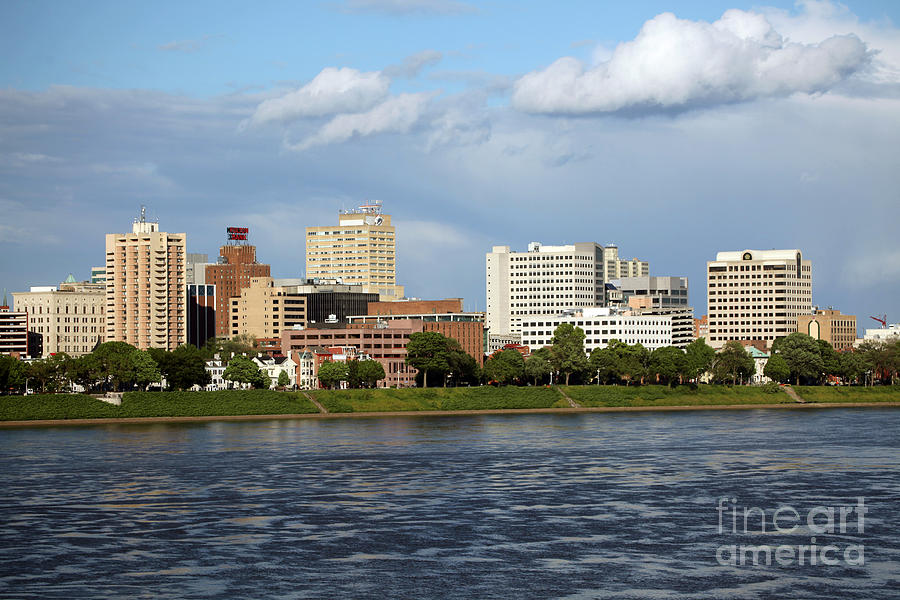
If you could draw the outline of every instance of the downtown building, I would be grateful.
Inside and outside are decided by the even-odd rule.
[[[53,354],[64,353],[74,357],[90,353],[106,337],[106,283],[79,282],[71,275],[57,286],[32,286],[29,292],[13,292],[15,310],[29,313],[29,333],[41,342],[37,345],[33,343],[30,351],[38,357],[36,345],[41,348],[39,356],[45,358]]]
[[[214,286],[215,315],[215,337],[231,338],[233,329],[232,304],[234,299],[240,297],[243,290],[250,287],[253,278],[270,278],[270,265],[258,263],[256,256],[256,247],[246,243],[248,235],[247,228],[229,227],[227,233],[228,243],[220,247],[217,264],[207,264],[201,267],[199,263],[194,266],[195,278],[190,283]],[[202,271],[203,281],[198,277]]]
[[[186,233],[173,234],[159,231],[159,223],[147,221],[142,207],[141,217],[134,221],[131,233],[106,234],[106,328],[105,341],[123,341],[141,349],[160,348],[171,351],[187,341],[185,306],[186,306],[185,257]]]
[[[555,316],[534,317],[526,320],[522,323],[522,344],[528,346],[532,350],[551,345],[555,330],[560,324],[568,323],[585,331],[584,348],[587,355],[597,348],[604,348],[614,339],[630,345],[640,344],[651,351],[662,347],[676,345],[673,336],[673,316],[668,314],[641,314],[632,310],[613,307],[591,307],[571,309]]]
[[[812,314],[812,294],[811,261],[803,259],[801,250],[749,250],[717,253],[716,260],[707,262],[708,310],[709,345],[719,350],[728,341],[757,342],[770,348],[774,340],[798,331],[798,317]]]
[[[396,232],[391,223],[391,215],[383,214],[381,202],[375,201],[356,209],[340,212],[338,225],[306,227],[306,277],[310,279],[331,279],[341,283],[362,286],[362,292],[378,294],[382,300],[396,300],[404,297],[404,287],[396,284]]]
[[[852,349],[857,339],[857,319],[855,315],[844,315],[838,310],[817,308],[811,315],[799,315],[798,320],[798,331],[814,338],[826,341],[838,352]]]
[[[490,336],[500,336],[506,339],[513,339],[522,333],[522,323],[536,317],[552,316],[574,309],[602,306],[606,304],[605,283],[611,279],[646,276],[649,272],[649,263],[636,259],[620,260],[616,245],[610,245],[606,248],[594,242],[557,246],[546,246],[533,241],[526,252],[511,251],[509,246],[494,246],[491,252],[486,254],[486,322]]]

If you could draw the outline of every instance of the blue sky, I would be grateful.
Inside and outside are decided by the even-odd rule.
[[[0,287],[13,291],[60,282],[70,272],[86,278],[90,266],[103,263],[103,233],[126,230],[142,203],[167,231],[187,232],[189,251],[215,255],[228,225],[248,225],[261,258],[281,277],[303,274],[303,227],[335,222],[337,209],[380,198],[398,226],[400,281],[411,295],[428,298],[464,296],[467,308],[484,308],[484,253],[497,243],[523,250],[528,243],[617,242],[623,255],[649,260],[652,275],[688,275],[698,315],[705,311],[705,264],[718,250],[800,247],[814,264],[814,302],[858,315],[883,314],[900,321],[900,174],[900,35],[897,2],[481,2],[454,0],[336,0],[319,2],[241,3],[4,2],[0,8],[0,245]]]

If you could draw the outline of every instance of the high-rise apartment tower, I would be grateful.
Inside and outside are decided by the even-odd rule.
[[[140,218],[134,221],[131,233],[106,234],[106,341],[123,341],[142,349],[153,347],[171,350],[186,342],[185,311],[185,254],[186,234],[160,232],[158,223],[147,221],[143,206]]]

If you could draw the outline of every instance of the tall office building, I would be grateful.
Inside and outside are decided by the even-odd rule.
[[[306,227],[306,276],[310,279],[336,279],[346,284],[363,286],[363,292],[379,294],[382,300],[396,300],[404,297],[404,287],[396,284],[396,242],[395,229],[391,224],[391,215],[383,214],[379,200],[339,214],[339,224],[335,226]]]
[[[218,263],[205,266],[205,284],[215,286],[215,337],[230,338],[232,329],[231,314],[232,299],[241,297],[241,291],[250,287],[252,278],[270,277],[270,265],[258,263],[256,259],[256,247],[246,243],[248,235],[247,228],[228,227],[228,243],[221,247]],[[194,283],[202,283],[195,278]]]
[[[42,354],[44,358],[52,354],[63,353],[76,357],[91,352],[98,342],[105,341],[106,331],[106,283],[78,282],[71,275],[58,286],[31,287],[29,292],[13,293],[15,310],[28,312],[29,316],[29,332],[41,338]],[[36,349],[30,348],[33,355]]]
[[[643,274],[650,271],[648,263],[637,259],[620,264],[618,248],[614,247],[607,253],[603,246],[593,242],[559,246],[546,246],[533,241],[526,252],[512,252],[508,246],[494,246],[491,252],[486,254],[487,325],[491,335],[520,335],[522,321],[531,317],[557,315],[571,309],[601,306],[605,304],[605,283],[608,273],[639,272]]]
[[[785,250],[718,252],[715,261],[707,262],[708,284],[708,313],[709,345],[719,349],[729,340],[747,341],[762,340],[769,348],[775,339],[797,331],[798,316],[812,314],[811,261],[803,259],[800,249]]]
[[[171,350],[186,342],[185,311],[185,233],[172,234],[159,231],[159,223],[147,221],[143,206],[140,218],[134,221],[131,233],[106,234],[106,341],[123,341],[142,349],[153,347]]]

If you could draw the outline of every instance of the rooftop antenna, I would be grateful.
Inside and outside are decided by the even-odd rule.
[[[146,209],[145,205],[141,205],[140,222],[145,224],[146,220]]]

